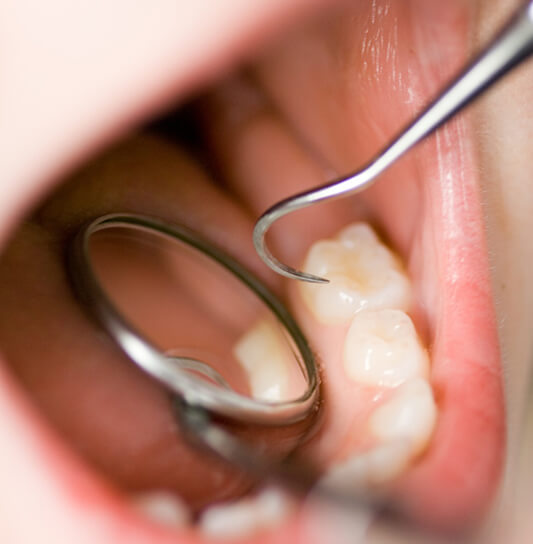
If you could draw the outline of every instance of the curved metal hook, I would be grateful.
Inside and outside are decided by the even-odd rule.
[[[328,283],[327,279],[299,271],[284,264],[274,257],[268,248],[265,238],[270,227],[279,219],[288,214],[320,202],[354,194],[368,187],[382,172],[423,139],[432,133],[533,53],[533,0],[529,0],[518,12],[481,54],[447,87],[438,96],[413,122],[409,125],[372,161],[364,168],[349,176],[335,182],[284,200],[270,208],[260,217],[255,226],[253,236],[254,244],[257,252],[264,262],[274,271],[289,278],[315,283]]]
[[[266,235],[271,226],[279,219],[288,214],[326,200],[336,199],[359,191],[367,187],[380,172],[374,172],[371,166],[352,176],[314,190],[302,193],[282,201],[271,207],[260,217],[255,226],[253,234],[254,245],[258,254],[268,266],[278,273],[288,278],[302,280],[313,283],[330,283],[327,279],[297,270],[279,261],[270,251],[266,243]]]

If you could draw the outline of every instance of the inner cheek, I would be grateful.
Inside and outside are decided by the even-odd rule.
[[[466,28],[471,8],[460,2],[450,2],[443,6],[435,1],[410,0],[406,2],[391,2],[385,1],[361,3],[311,27],[275,48],[258,63],[255,73],[276,105],[306,139],[317,155],[326,161],[338,177],[364,167],[422,108],[445,80],[457,70],[467,53]],[[421,226],[420,213],[428,209],[422,182],[428,183],[420,157],[429,153],[425,144],[381,176],[373,187],[354,197],[354,205],[362,203],[374,225],[386,231],[389,241],[406,259]]]

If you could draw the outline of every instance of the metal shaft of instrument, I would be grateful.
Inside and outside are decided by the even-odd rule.
[[[254,231],[254,244],[259,255],[268,266],[280,274],[290,278],[319,283],[328,283],[326,279],[298,271],[278,261],[270,252],[265,241],[266,234],[274,222],[287,214],[326,200],[330,200],[354,194],[368,187],[375,179],[419,142],[435,131],[496,82],[527,58],[533,53],[533,1],[529,1],[490,44],[412,123],[363,169],[335,182],[281,201],[265,212],[257,222]]]

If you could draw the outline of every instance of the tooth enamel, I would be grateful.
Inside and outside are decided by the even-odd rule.
[[[369,420],[369,426],[375,436],[382,442],[398,441],[403,439],[410,442],[411,451],[413,455],[419,454],[425,447],[430,439],[436,423],[437,411],[431,387],[427,381],[422,379],[415,379],[399,387],[392,398],[374,411]]]
[[[258,323],[242,336],[234,348],[234,355],[246,371],[248,376],[252,396],[257,399],[269,401],[277,401],[286,400],[289,395],[289,373],[291,361],[293,357],[289,343],[282,335],[281,331],[266,319]]]
[[[131,504],[148,518],[153,521],[159,524],[172,527],[182,527],[188,525],[191,520],[191,514],[185,503],[177,496],[168,492],[160,491],[139,494],[131,498]]]
[[[303,515],[299,533],[302,537],[296,542],[309,542],[333,544],[371,544],[366,537],[371,526],[378,514],[372,510],[370,506],[365,507],[361,504],[351,504],[349,508],[340,508],[336,502],[322,496],[311,493],[303,505]]]
[[[341,231],[335,239],[317,241],[309,250],[304,266],[304,271],[329,279],[331,283],[318,285],[304,282],[300,285],[302,295],[308,307],[319,321],[327,324],[341,323],[350,319],[354,314],[363,309],[370,310],[388,308],[407,310],[410,306],[411,296],[410,284],[397,257],[382,243],[374,232],[367,224],[359,223],[350,226]]]
[[[333,489],[346,490],[363,489],[388,482],[400,475],[408,466],[411,453],[411,444],[403,439],[395,442],[381,444],[364,453],[357,454],[331,467],[320,483]]]
[[[420,342],[413,324],[408,315],[399,310],[386,310],[358,313],[353,319],[345,341],[344,352],[344,367],[347,375],[354,381],[365,385],[395,387],[408,380],[417,377],[428,377],[429,363],[427,354]]]
[[[275,527],[285,520],[292,508],[290,501],[283,493],[275,489],[267,489],[254,498],[243,499],[233,503],[211,507],[204,511],[199,521],[200,530],[207,536],[219,538],[238,538],[252,535],[258,531]]]

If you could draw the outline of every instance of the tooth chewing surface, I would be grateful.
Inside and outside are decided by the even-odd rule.
[[[252,535],[259,531],[274,528],[283,522],[288,516],[292,509],[290,501],[282,492],[275,489],[267,489],[255,497],[243,499],[229,504],[213,506],[204,511],[199,521],[200,531],[207,536],[224,539],[229,538],[238,538]]]
[[[366,224],[360,223],[346,227],[335,239],[323,240],[315,243],[310,249],[303,267],[306,272],[329,279],[331,283],[318,285],[302,282],[300,288],[304,301],[317,320],[325,324],[336,324],[349,321],[353,315],[362,310],[371,310],[389,308],[408,310],[411,302],[411,292],[410,283],[398,259],[379,239],[372,229]]]
[[[185,503],[178,497],[171,493],[163,491],[153,491],[151,492],[139,493],[131,498],[131,502],[135,509],[142,513],[149,519],[159,524],[172,527],[182,527],[188,525],[191,521],[191,514]]]
[[[247,373],[252,396],[257,399],[268,401],[279,401],[286,400],[289,395],[290,378],[289,372],[293,357],[288,343],[274,324],[265,319],[259,322],[243,335],[235,346],[234,351],[235,356]]]
[[[398,441],[381,444],[364,453],[356,454],[342,462],[335,465],[329,469],[326,476],[320,482],[335,489],[362,489],[385,483],[399,476],[408,466],[411,456],[411,447],[408,441]]]
[[[408,380],[417,377],[427,377],[429,372],[429,362],[427,354],[420,342],[413,324],[408,315],[399,310],[391,310],[390,309],[369,312],[363,311],[354,316],[347,335],[344,348],[344,367],[347,375],[355,382],[367,385],[376,386],[395,387]]]
[[[389,401],[375,410],[370,419],[370,427],[375,436],[382,441],[399,440],[403,439],[411,442],[413,454],[418,454],[426,447],[431,437],[436,422],[437,412],[431,388],[428,382],[418,378],[401,386]]]

